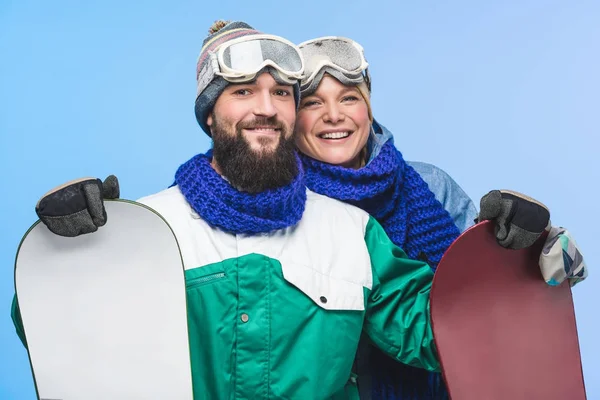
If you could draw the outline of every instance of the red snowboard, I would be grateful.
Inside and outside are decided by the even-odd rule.
[[[573,303],[568,282],[556,287],[547,286],[537,264],[543,244],[543,239],[527,250],[509,250],[502,248],[495,240],[493,222],[483,222],[467,230],[451,245],[438,266],[431,291],[431,314],[433,330],[445,380],[452,400],[579,400],[586,399]]]

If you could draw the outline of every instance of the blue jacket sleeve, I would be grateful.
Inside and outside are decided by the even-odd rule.
[[[474,225],[474,221],[477,217],[478,213],[475,204],[458,184],[443,170],[431,164],[421,162],[407,161],[421,176],[434,194],[436,198],[448,212],[461,232]]]

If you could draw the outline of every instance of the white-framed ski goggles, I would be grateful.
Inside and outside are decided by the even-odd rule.
[[[316,90],[322,78],[324,71],[330,73],[344,84],[349,85],[356,85],[364,81],[370,90],[370,76],[368,70],[368,64],[364,55],[364,51],[361,45],[354,41],[344,37],[330,36],[326,36],[303,42],[299,46],[305,65],[304,75],[301,81],[301,91],[303,95],[311,94]]]
[[[272,67],[276,72],[282,83],[293,85],[300,82],[304,69],[304,61],[298,47],[291,42],[278,36],[265,34],[244,36],[225,42],[209,53],[210,60],[199,73],[197,95],[201,94],[217,75],[232,83],[240,83],[252,81],[265,67]]]

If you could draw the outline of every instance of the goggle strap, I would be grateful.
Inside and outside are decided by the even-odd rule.
[[[218,62],[213,52],[211,52],[210,56],[210,61],[204,65],[202,69],[199,74],[199,78],[197,86],[197,96],[199,96],[214,79],[217,71],[219,73],[219,67]]]
[[[368,67],[366,67],[364,72],[363,75],[364,77],[364,79],[370,94],[372,89],[371,86],[371,80],[370,73]]]

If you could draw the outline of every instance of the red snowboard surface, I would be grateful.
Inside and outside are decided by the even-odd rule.
[[[433,330],[443,372],[452,400],[577,400],[586,399],[572,296],[567,282],[557,287],[550,287],[544,282],[538,265],[543,239],[527,250],[507,250],[496,243],[493,223],[488,221],[479,224],[466,231],[451,245],[438,266],[431,291],[431,314]]]

